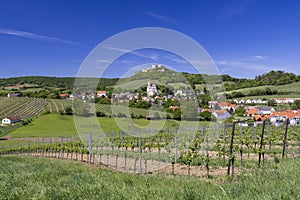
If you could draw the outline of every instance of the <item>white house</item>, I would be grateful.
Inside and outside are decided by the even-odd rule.
[[[251,104],[253,102],[249,99],[247,99],[246,102],[246,104]]]
[[[240,104],[245,104],[245,100],[243,99],[242,99],[237,102]]]
[[[5,118],[3,119],[2,120],[2,125],[10,125],[11,124],[11,120],[9,118]]]
[[[2,125],[9,125],[13,123],[20,122],[21,120],[19,116],[11,116],[13,117],[9,117],[2,119]]]
[[[275,113],[275,109],[273,107],[269,107],[259,106],[255,108],[257,108],[258,109],[257,114],[262,115],[271,115],[274,111]]]

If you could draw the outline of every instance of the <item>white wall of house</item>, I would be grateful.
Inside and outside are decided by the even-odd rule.
[[[2,124],[5,125],[10,125],[11,124],[11,120],[9,118],[6,118],[2,119]]]

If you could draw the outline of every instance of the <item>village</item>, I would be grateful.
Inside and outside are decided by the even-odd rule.
[[[187,84],[178,83],[176,88],[171,85],[163,85],[150,81],[145,81],[144,85],[140,85],[139,89],[121,89],[116,86],[112,87],[106,87],[106,90],[98,90],[95,92],[83,92],[75,95],[71,91],[58,93],[52,97],[68,102],[70,108],[74,99],[79,99],[85,102],[114,105],[116,106],[120,105],[143,109],[148,109],[154,105],[161,105],[167,113],[178,114],[171,119],[180,120],[181,116],[182,102],[196,102],[197,106],[193,109],[197,112],[197,116],[193,115],[192,120],[207,121],[232,122],[235,121],[241,122],[245,125],[250,122],[261,123],[266,120],[277,126],[281,125],[288,120],[290,125],[297,125],[300,121],[300,98],[256,98],[235,98],[229,99],[223,98],[228,94],[219,94],[213,98],[205,86],[200,89],[196,89]],[[139,72],[143,75],[147,73],[152,72],[165,75],[169,69],[161,65],[153,64],[149,68],[144,68]],[[2,117],[2,126],[7,126],[22,121],[21,117],[16,115]],[[8,102],[11,99],[26,98],[21,91],[7,93]],[[161,118],[158,116],[136,116],[139,118],[144,118],[153,120]],[[43,99],[51,99],[51,95]],[[99,116],[106,116],[103,113]]]
[[[169,89],[166,91],[161,91],[156,84],[148,81],[145,91],[131,92],[125,92],[115,93],[104,90],[100,90],[95,93],[88,94],[84,93],[76,97],[81,99],[84,101],[95,102],[104,104],[119,105],[129,105],[130,107],[134,107],[148,109],[155,104],[163,105],[167,109],[172,112],[177,109],[180,109],[180,102],[194,101],[201,100],[201,98],[206,98],[206,102],[199,105],[198,110],[199,120],[210,121],[221,121],[230,122],[235,121],[244,122],[244,126],[249,122],[263,123],[262,121],[268,120],[273,124],[277,126],[281,125],[288,119],[291,125],[297,125],[300,121],[300,110],[295,103],[300,102],[300,98],[283,98],[261,99],[233,99],[226,101],[211,101],[207,91],[198,91],[194,94],[194,90],[182,88],[173,91]],[[2,126],[7,126],[21,121],[20,116],[15,115],[13,116],[8,116],[2,119]],[[61,93],[58,98],[68,101],[73,101],[75,98],[73,94]],[[7,98],[15,98],[22,97],[22,92],[16,92],[7,94]],[[205,113],[209,113],[213,116],[205,119],[200,117]],[[276,107],[280,106],[291,109],[284,109],[276,110]],[[155,116],[144,116],[148,119],[155,119]],[[146,73],[149,69],[143,69]]]

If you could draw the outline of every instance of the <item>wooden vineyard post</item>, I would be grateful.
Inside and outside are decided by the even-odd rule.
[[[53,157],[53,154],[52,145],[53,147],[52,142],[52,137],[50,137],[50,147],[48,155],[48,157]]]
[[[28,149],[27,147],[28,151],[28,157],[30,154],[30,140],[28,140]]]
[[[256,152],[257,138],[257,124],[254,124],[254,151]]]
[[[82,145],[81,148],[81,161],[83,161],[83,157],[84,149],[84,145]]]
[[[118,167],[118,152],[115,157],[115,166],[117,167],[115,167],[117,171]]]
[[[143,173],[147,174],[148,173],[147,166],[147,159],[145,159],[145,164],[144,162],[145,169],[144,171],[146,171]]]
[[[178,161],[178,156],[177,141],[177,130],[175,130],[174,133],[175,134],[174,139],[175,153],[175,163],[179,162]]]
[[[208,139],[208,135],[207,133],[206,142],[207,146],[206,151],[205,168],[206,166],[207,175],[208,179],[210,177],[209,172],[210,172],[209,163],[209,144]]]
[[[285,131],[283,143],[282,158],[284,158],[285,154],[285,152],[287,141],[288,127],[289,123],[289,119],[287,117]]]
[[[149,127],[148,129],[148,155],[150,160],[151,158],[151,146],[150,133],[151,133]]]
[[[45,145],[45,138],[43,136],[42,141],[42,157],[44,157]]]
[[[18,140],[18,147],[16,152],[16,156],[18,156],[20,148],[20,142]]]
[[[92,161],[92,154],[93,156],[92,151],[92,136],[90,132],[88,135],[88,145],[89,157],[89,161],[88,161],[91,165]]]
[[[272,143],[270,139],[271,136],[270,123],[268,125],[268,130],[267,128],[268,132],[269,144],[269,148],[268,153],[270,156],[271,152],[271,147]]]
[[[261,156],[263,155],[264,157],[264,153],[262,152],[263,144],[264,137],[265,125],[265,121],[263,121],[262,132],[260,143],[259,152],[259,156],[258,167],[262,166],[261,165]]]
[[[99,161],[101,165],[102,163],[102,153],[101,155],[102,151],[103,146],[101,142],[100,144],[100,151],[99,152],[97,151],[99,154]]]
[[[159,161],[161,158],[161,145],[162,139],[160,135],[158,146],[159,156]]]
[[[204,155],[204,151],[205,147],[204,144],[205,146],[204,142],[205,134],[205,127],[206,129],[205,124],[202,128],[202,144],[201,142],[202,155]]]
[[[142,174],[142,144],[141,135],[141,131],[140,129],[139,140],[139,166],[140,164],[139,169],[139,173]]]
[[[243,165],[243,144],[244,146],[243,139],[243,127],[241,123],[240,125],[240,139],[241,137],[240,141],[241,139],[240,146],[240,163],[242,167]]]
[[[125,148],[124,143],[125,135],[124,137],[124,133],[125,132],[121,131],[122,139],[122,150],[124,151]]]
[[[114,142],[115,138],[114,139],[115,135],[114,137],[114,131],[112,131],[112,147],[111,145],[112,154],[114,154],[114,152],[115,140]]]
[[[127,149],[125,152],[124,158],[125,156],[124,160],[125,158],[124,165],[124,169],[126,169],[127,161]]]
[[[226,161],[225,157],[225,153],[226,139],[226,125],[224,122],[223,133],[223,146],[222,150],[223,162],[223,168],[225,165]]]
[[[234,173],[234,164],[233,149],[234,136],[235,128],[235,122],[233,122],[232,128],[232,132],[230,142],[229,155],[229,159],[228,166],[227,175],[230,175],[231,163],[232,165],[232,176]]]
[[[61,137],[61,141],[60,152],[59,158],[62,159],[63,159],[63,152],[64,154],[63,149],[63,145],[64,137]]]
[[[109,165],[109,150],[108,152],[109,148],[109,142],[107,142],[106,145],[106,163],[108,167]]]

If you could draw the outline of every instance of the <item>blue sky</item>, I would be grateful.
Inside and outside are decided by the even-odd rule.
[[[201,44],[213,59],[222,74],[228,74],[235,77],[244,77],[253,78],[257,75],[273,70],[283,70],[300,74],[300,2],[295,0],[274,0],[245,0],[177,1],[159,0],[143,1],[139,0],[107,1],[52,0],[46,1],[18,0],[0,0],[0,77],[9,77],[33,75],[60,76],[75,76],[82,62],[92,49],[102,41],[120,32],[135,28],[146,27],[162,27],[172,29],[184,33]],[[139,55],[125,57],[114,63],[117,68],[106,75],[110,77],[121,76],[129,67],[146,63],[162,63],[170,66],[179,65],[182,71],[192,72],[178,56],[155,50],[142,51]]]

